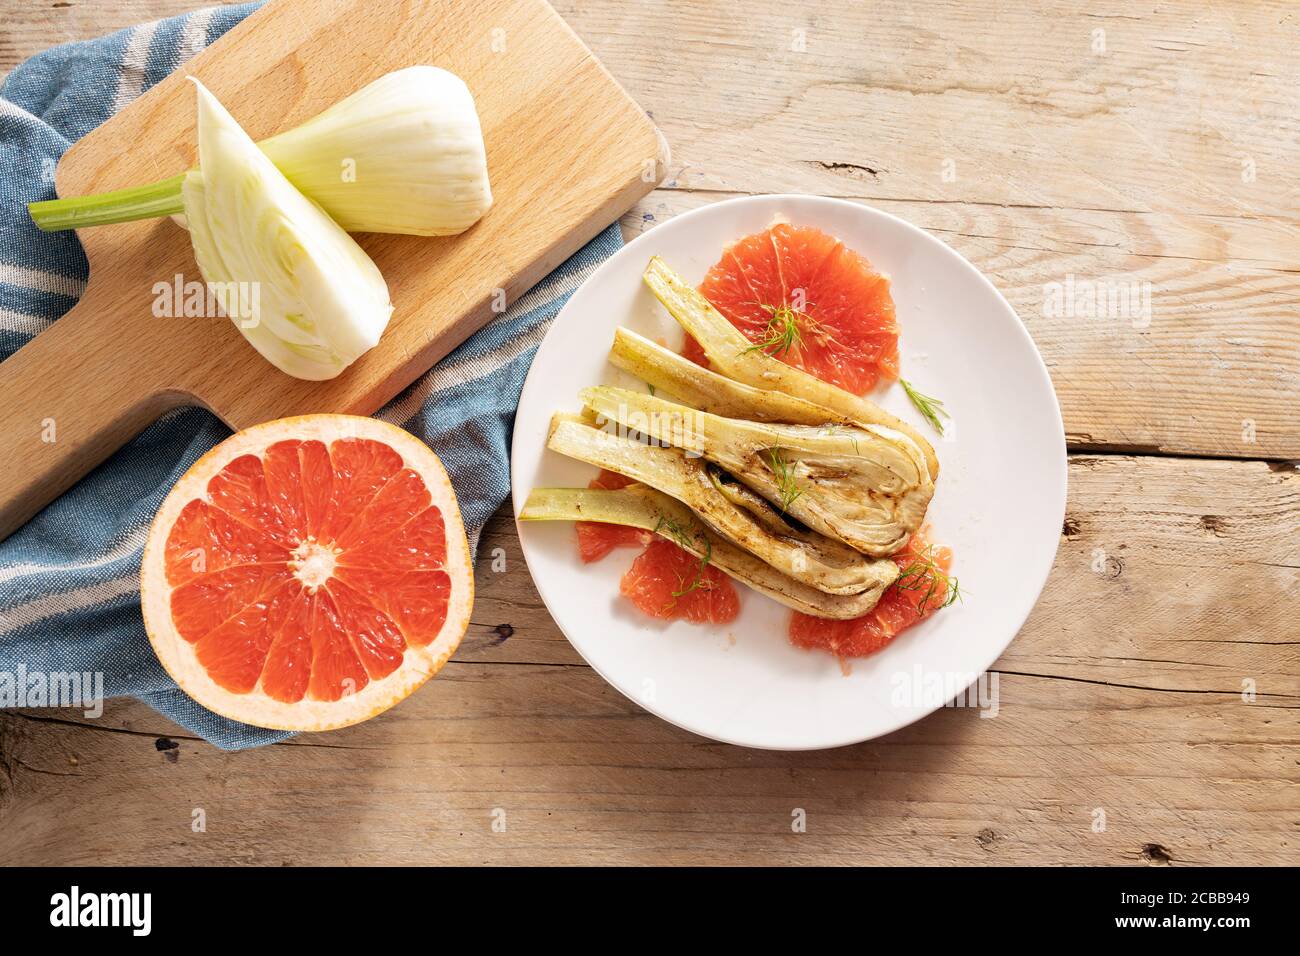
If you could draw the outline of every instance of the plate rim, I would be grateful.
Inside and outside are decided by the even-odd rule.
[[[992,281],[961,252],[924,228],[870,203],[850,199],[801,193],[762,193],[728,198],[706,204],[675,215],[632,239],[602,263],[575,288],[538,345],[538,354],[555,326],[581,290],[614,268],[615,262],[639,246],[662,225],[699,217],[723,207],[790,201],[807,202],[874,213],[954,255],[960,264],[980,281],[1015,319],[1015,329],[1036,360],[1036,370],[1051,399],[1051,413],[1057,427],[1053,461],[1059,463],[1059,480],[1055,489],[1060,504],[1055,526],[1063,525],[1068,501],[1068,453],[1059,398],[1043,356],[1020,315]],[[519,515],[522,506],[516,493],[520,470],[514,448],[520,436],[520,420],[517,414],[511,431],[510,464],[511,501],[515,527],[526,568],[548,614],[575,652],[613,689],[653,716],[699,737],[734,746],[779,752],[798,752],[837,749],[884,737],[922,720],[948,705],[946,701],[916,709],[900,709],[898,719],[861,737],[862,731],[851,731],[841,738],[799,746],[762,744],[708,733],[684,724],[626,691],[585,654],[556,614],[540,584],[529,556]],[[1033,597],[1004,644],[977,673],[985,675],[1019,635],[1039,601],[1059,553],[1060,535],[1056,534],[1050,556],[1033,587]],[[535,353],[521,389],[521,397],[527,390],[537,366]]]

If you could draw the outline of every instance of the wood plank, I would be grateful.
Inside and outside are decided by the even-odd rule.
[[[1300,433],[1286,411],[1300,399],[1300,307],[1294,170],[1300,158],[1295,78],[1300,72],[1296,22],[1283,4],[1221,4],[1193,19],[1177,8],[1135,11],[1115,1],[1082,8],[1046,1],[1008,9],[1000,4],[939,0],[921,5],[808,3],[795,8],[757,0],[735,5],[557,1],[556,7],[657,122],[674,149],[670,186],[639,206],[628,223],[747,192],[801,191],[859,199],[896,213],[946,239],[987,273],[1022,315],[1052,371],[1073,448],[1300,460]],[[0,41],[0,65],[9,67],[28,54],[91,21],[34,8],[16,12],[9,37]],[[1052,289],[1073,282],[1124,283],[1150,298],[1149,324],[1140,306],[1096,317],[1081,303],[1066,315],[1055,314]],[[133,0],[97,21],[105,28],[187,9],[188,0]]]
[[[8,776],[0,837],[0,862],[218,864],[521,863],[1134,864],[1170,858],[1176,863],[1294,864],[1294,728],[1285,726],[1286,711],[1198,694],[1154,694],[1035,678],[1002,677],[1003,708],[996,719],[982,720],[971,710],[950,709],[878,742],[838,750],[793,754],[741,750],[701,741],[639,711],[586,668],[463,664],[449,669],[436,688],[389,716],[315,744],[299,742],[239,755],[223,755],[202,742],[182,740],[171,761],[156,749],[153,734],[94,731],[22,717],[3,717]],[[134,727],[161,725],[141,705],[114,709]],[[792,833],[792,814],[806,812],[807,833]],[[207,832],[191,832],[195,809],[205,812]],[[1091,830],[1097,808],[1106,811],[1106,831]],[[503,810],[506,832],[491,828]]]
[[[797,6],[753,2],[723,15],[715,5],[559,3],[561,11],[657,122],[674,148],[669,188],[704,193],[640,209],[659,216],[693,204],[750,192],[806,192],[865,200],[932,230],[974,261],[1008,297],[1030,329],[1052,372],[1074,448],[1300,459],[1300,434],[1286,410],[1300,398],[1295,197],[1293,170],[1300,155],[1294,78],[1300,73],[1296,23],[1281,4],[1222,4],[1191,19],[1179,8],[1134,10],[1129,4],[994,3],[852,4],[820,0]],[[1049,286],[1073,280],[1132,284],[1150,299],[1150,320],[1115,309],[1111,315],[1053,315]],[[669,15],[674,26],[666,43],[656,25]]]
[[[437,681],[391,712],[358,727],[233,756],[186,737],[142,705],[115,700],[100,721],[51,710],[0,714],[0,863],[40,857],[48,862],[845,863],[1300,863],[1292,833],[1299,781],[1294,758],[1300,670],[1286,599],[1299,584],[1300,473],[1279,465],[1104,456],[1072,459],[1068,528],[1045,598],[998,665],[999,713],[991,720],[970,709],[946,709],[890,737],[840,750],[795,754],[752,751],[704,741],[648,715],[585,668],[539,606],[506,513],[499,514],[483,537],[478,568],[479,598],[471,637]],[[181,742],[173,760],[154,746],[164,733]],[[190,831],[193,809],[207,811],[207,833]],[[807,833],[790,831],[796,809],[807,813]],[[1090,571],[1097,547],[1107,551],[1101,574]],[[1241,696],[1246,676],[1257,681],[1254,701]],[[506,832],[491,829],[497,808],[505,810]],[[1106,831],[1091,829],[1097,808],[1106,811]]]
[[[1300,327],[1300,274],[1276,258],[1292,239],[1279,223],[1251,220],[1200,221],[1214,233],[1198,233],[1166,216],[1095,210],[1024,209],[968,203],[872,198],[865,202],[930,231],[966,256],[997,285],[1028,327],[1053,379],[1071,449],[1283,459],[1300,459],[1300,434],[1289,411],[1300,399],[1300,345],[1294,331]],[[1151,320],[1054,314],[1071,276],[1078,290],[1083,280],[1120,279],[1151,290]],[[623,216],[624,234],[630,238],[679,213],[732,196],[718,193],[660,188]],[[1259,257],[1248,262],[1234,258],[1247,252]],[[1231,272],[1213,267],[1215,262],[1228,262]]]
[[[115,700],[97,722],[64,711],[0,712],[0,862],[45,862],[1240,863],[1300,864],[1294,837],[1300,780],[1294,757],[1300,645],[1287,600],[1300,592],[1296,471],[1281,464],[1078,456],[1071,461],[1069,511],[1056,567],[1035,613],[999,663],[999,717],[949,709],[882,741],[816,754],[775,754],[710,744],[644,714],[592,674],[554,627],[529,582],[511,523],[501,514],[483,535],[475,625],[447,672],[401,707],[361,727],[233,756],[186,737],[143,705]],[[1297,21],[1284,3],[1219,3],[1190,17],[1180,7],[1139,9],[1111,0],[1081,8],[1047,0],[1022,6],[941,0],[918,5],[744,2],[737,4],[557,0],[555,6],[665,131],[676,161],[668,184],[623,218],[627,236],[690,207],[747,192],[804,191],[857,199],[902,216],[946,239],[991,277],[1024,318],[1053,372],[1073,448],[1300,459],[1300,432],[1288,419],[1300,389],[1295,328]],[[51,45],[206,5],[203,0],[129,0],[21,6],[10,0],[0,38],[0,71]],[[1152,323],[1045,314],[1046,289],[1069,276],[1151,283]],[[207,833],[189,829],[195,806],[208,811]],[[793,809],[808,811],[808,832],[790,832]],[[507,831],[492,832],[493,808],[506,810]],[[181,742],[174,752],[155,749],[161,733]],[[1097,808],[1106,811],[1106,831],[1091,829]]]

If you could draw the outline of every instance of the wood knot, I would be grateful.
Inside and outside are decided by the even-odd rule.
[[[992,829],[987,827],[980,830],[976,836],[976,840],[983,849],[991,851],[994,845],[1000,838],[998,834]]]
[[[165,760],[171,763],[176,763],[179,758],[179,743],[167,737],[160,737],[155,740],[155,746],[156,750],[162,753]]]
[[[1080,526],[1078,520],[1068,515],[1064,520],[1062,527],[1062,534],[1068,539],[1077,536],[1080,532]]]
[[[508,639],[514,635],[514,627],[506,622],[498,625],[493,629],[497,639],[493,642],[493,646],[497,646],[503,643]]]
[[[1200,525],[1203,531],[1217,537],[1222,537],[1226,535],[1227,527],[1227,523],[1224,517],[1216,515],[1202,515],[1199,520]]]
[[[1172,854],[1167,848],[1155,843],[1149,843],[1142,846],[1141,857],[1145,863],[1152,866],[1169,866],[1173,859]]]

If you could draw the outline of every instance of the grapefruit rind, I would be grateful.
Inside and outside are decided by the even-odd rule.
[[[141,604],[147,636],[163,668],[192,699],[217,715],[263,728],[291,731],[326,731],[361,722],[394,706],[436,674],[455,651],[468,627],[474,596],[474,582],[468,543],[454,489],[438,457],[422,442],[398,427],[376,419],[344,415],[322,414],[287,418],[254,426],[236,433],[200,458],[181,478],[164,500],[149,530],[141,567]],[[235,459],[250,454],[261,457],[269,446],[285,439],[322,441],[326,446],[341,438],[369,439],[389,445],[402,457],[404,465],[418,472],[442,513],[446,537],[446,567],[451,584],[445,620],[436,638],[424,645],[408,643],[402,664],[388,676],[368,682],[360,691],[335,701],[304,699],[289,703],[277,701],[258,690],[237,694],[217,684],[197,658],[196,645],[181,637],[172,619],[170,596],[173,589],[166,577],[165,547],[168,536],[183,508],[196,498],[204,498],[209,480]]]

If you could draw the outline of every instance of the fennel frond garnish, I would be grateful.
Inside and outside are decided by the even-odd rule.
[[[944,403],[939,399],[923,394],[906,380],[899,377],[899,382],[908,397],[913,404],[941,436],[945,433],[940,417],[951,420],[951,416],[944,410]]]
[[[917,616],[921,617],[930,611],[945,608],[963,599],[963,595],[957,578],[949,576],[934,560],[934,546],[930,545],[923,553],[919,554],[902,570],[893,586],[901,590],[925,592],[916,609]]]
[[[691,581],[687,583],[679,578],[680,589],[672,592],[673,598],[679,598],[704,586],[703,575],[712,558],[712,543],[696,523],[689,529],[680,522],[666,515],[660,515],[653,532],[669,538],[684,551],[693,552],[703,551]]]
[[[778,306],[760,304],[760,308],[767,312],[769,317],[762,338],[747,348],[745,352],[760,351],[775,357],[802,349],[803,333],[801,322],[812,322],[808,316],[785,304]]]
[[[781,500],[780,505],[782,511],[787,512],[794,503],[803,493],[803,489],[798,486],[795,474],[795,462],[786,458],[785,450],[778,446],[768,450],[768,463],[772,470]]]

